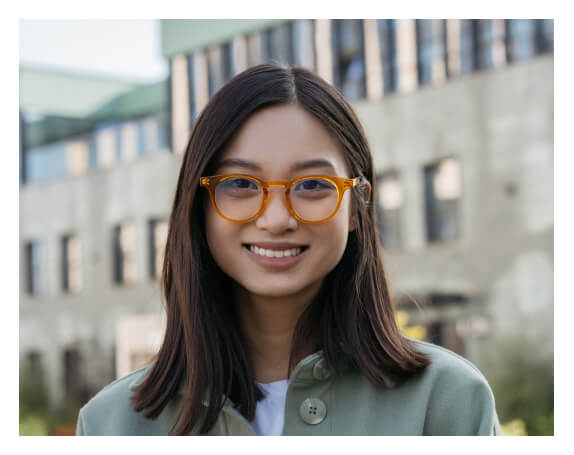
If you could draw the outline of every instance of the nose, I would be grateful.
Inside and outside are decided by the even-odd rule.
[[[282,188],[277,187],[268,189],[269,193],[266,207],[263,212],[255,221],[257,228],[267,230],[272,233],[279,233],[288,229],[292,230],[297,228],[297,220],[292,216],[287,207],[285,196],[285,190]]]

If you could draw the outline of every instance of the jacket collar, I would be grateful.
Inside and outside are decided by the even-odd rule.
[[[322,349],[307,356],[298,363],[293,370],[289,378],[290,382],[309,386],[328,379],[333,375],[332,369],[327,365]],[[130,374],[134,376],[128,387],[132,392],[144,381],[153,365],[153,363]],[[387,388],[394,388],[398,381],[390,374],[383,372],[382,377],[384,383]],[[183,380],[178,389],[178,394],[183,395],[185,391],[186,384]],[[230,399],[226,398],[224,407],[233,406]],[[203,399],[204,404],[207,405],[208,399]],[[349,364],[344,367],[349,369]]]
[[[335,374],[327,363],[322,349],[306,357],[299,362],[291,373],[290,382],[296,382],[302,385],[311,385],[330,378]],[[392,388],[396,386],[397,382],[396,378],[392,375],[382,371],[382,379],[385,387]],[[342,365],[344,371],[352,371],[357,369],[350,363]]]

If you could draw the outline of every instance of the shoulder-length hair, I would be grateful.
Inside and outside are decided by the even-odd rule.
[[[312,340],[316,349],[322,349],[326,360],[336,374],[341,374],[343,364],[352,363],[376,386],[384,387],[383,373],[405,378],[430,365],[430,360],[415,350],[400,333],[394,317],[394,310],[383,264],[373,199],[375,180],[372,157],[364,131],[351,106],[335,88],[310,71],[299,67],[262,64],[248,69],[234,77],[212,97],[194,124],[182,163],[170,217],[161,282],[166,303],[167,323],[164,340],[149,373],[132,398],[134,409],[149,418],[156,418],[183,387],[183,396],[177,420],[169,434],[186,435],[193,430],[205,435],[213,427],[227,397],[248,420],[253,420],[257,402],[263,396],[255,384],[232,296],[232,283],[212,259],[206,239],[204,213],[206,198],[200,193],[199,178],[212,172],[215,161],[236,131],[255,112],[271,105],[297,104],[319,119],[340,143],[352,177],[363,176],[370,182],[372,192],[352,191],[352,208],[357,224],[349,234],[347,246],[339,263],[327,276],[317,296],[300,317],[293,338],[290,367]]]

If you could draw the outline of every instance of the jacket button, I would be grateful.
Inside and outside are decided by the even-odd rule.
[[[321,423],[325,418],[327,413],[327,409],[325,403],[321,400],[317,398],[306,398],[302,403],[300,407],[299,412],[301,419],[306,423],[311,425],[315,425]]]
[[[331,376],[331,373],[328,367],[324,358],[322,358],[316,362],[313,367],[313,377],[319,381],[324,380]]]

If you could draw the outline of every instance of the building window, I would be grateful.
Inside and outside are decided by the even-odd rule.
[[[97,147],[96,134],[92,135],[89,141],[89,147],[88,168],[91,169],[96,169],[98,166],[98,152]]]
[[[343,95],[347,100],[351,101],[361,99],[366,97],[366,76],[364,48],[364,37],[363,20],[338,19],[340,20],[333,20],[331,29],[332,35],[334,85]]]
[[[19,111],[19,177],[19,184],[20,186],[27,182],[26,169],[25,163],[27,159],[25,140],[27,135],[26,134],[26,123],[24,119],[24,115],[22,111]]]
[[[434,56],[434,49],[432,25],[433,20],[429,19],[416,19],[416,26],[417,53],[418,65],[418,80],[419,84],[427,84],[432,82],[432,72]]]
[[[27,367],[28,367],[31,374],[34,375],[42,376],[44,371],[43,365],[42,354],[41,352],[34,350],[28,352],[25,358],[25,362]]]
[[[24,164],[26,167],[26,174],[28,182],[38,182],[45,181],[65,176],[69,174],[69,154],[67,142],[58,142],[56,143],[47,144],[32,148],[26,152],[26,161]]]
[[[553,29],[553,19],[535,19],[536,39],[536,49],[537,53],[542,53],[546,52],[553,51],[554,36]]]
[[[43,294],[42,265],[43,255],[42,246],[39,241],[29,241],[25,245],[26,282],[26,292],[30,295],[36,296]]]
[[[137,156],[141,156],[146,154],[145,146],[146,146],[145,136],[144,121],[140,120],[136,122],[136,129],[137,143],[136,148],[137,152]]]
[[[505,35],[504,20],[476,20],[476,36],[477,40],[476,47],[476,68],[484,69],[498,67],[505,63],[506,59],[506,55],[504,43]]]
[[[113,277],[115,284],[133,284],[135,280],[135,229],[132,222],[126,221],[114,227],[113,232],[113,269],[114,273]]]
[[[293,43],[294,49],[294,60],[296,64],[305,68],[311,71],[315,71],[316,67],[314,44],[314,21],[307,19],[299,19],[294,21],[293,26],[293,31],[294,39]]]
[[[153,313],[133,315],[123,315],[117,318],[115,337],[116,342],[115,357],[115,363],[116,377],[124,376],[135,369],[145,366],[152,360],[161,346],[162,338],[166,328],[166,318],[154,311]]]
[[[260,32],[261,59],[261,63],[268,63],[272,58],[273,52],[272,48],[271,29],[266,29]]]
[[[164,113],[155,118],[156,126],[156,136],[157,142],[155,142],[157,147],[157,151],[162,152],[169,152],[168,135],[168,128],[169,120],[165,112]]]
[[[465,355],[465,340],[457,333],[456,326],[456,321],[450,321],[442,319],[439,319],[426,325],[427,331],[427,336],[425,337],[425,341],[439,345],[460,355]]]
[[[188,98],[189,118],[190,122],[189,126],[190,131],[196,118],[198,114],[196,109],[195,94],[195,85],[194,87],[195,77],[194,73],[195,71],[195,63],[193,53],[186,55],[187,68],[188,76],[187,74],[188,84],[187,90],[188,92]]]
[[[148,238],[149,252],[149,277],[153,279],[158,279],[161,277],[164,254],[168,230],[168,224],[166,219],[151,219],[148,224],[149,230]]]
[[[526,59],[534,56],[536,52],[536,24],[535,20],[529,19],[513,19],[509,20],[506,20],[507,50],[508,58],[509,62],[518,61]]]
[[[476,24],[476,20],[468,19],[460,20],[460,74],[467,74],[474,71],[478,60],[476,56],[476,32],[477,28]]]
[[[76,293],[80,291],[82,287],[82,263],[81,244],[77,235],[70,234],[62,237],[61,245],[62,251],[61,255],[62,263],[62,288],[64,292],[71,293]]]
[[[64,385],[67,395],[72,397],[77,398],[80,392],[82,386],[81,369],[81,354],[77,348],[64,349],[63,356],[63,373]]]
[[[427,240],[430,242],[436,242],[455,239],[459,233],[459,225],[458,210],[461,188],[461,173],[459,160],[455,158],[447,158],[424,168],[425,202]]]
[[[222,70],[222,75],[224,84],[232,77],[233,73],[233,53],[232,42],[230,41],[221,45],[222,63],[221,62]]]
[[[294,51],[294,31],[293,22],[290,21],[266,30],[262,32],[263,57],[265,62],[272,61],[282,64],[293,64],[295,60]]]
[[[492,22],[489,20],[477,20],[477,54],[477,68],[484,69],[493,67],[492,53],[492,49],[491,45],[493,32]]]
[[[207,50],[208,87],[209,97],[213,96],[225,83],[231,76],[232,66],[232,60],[231,43],[226,43],[222,45],[213,47]]]
[[[140,152],[138,153],[145,155],[159,151],[159,142],[158,119],[152,117],[148,117],[139,122],[140,130],[140,146],[139,144]]]
[[[384,91],[386,94],[397,90],[398,72],[396,46],[396,21],[392,19],[384,19],[382,20],[377,20],[379,40],[380,42],[381,56],[383,77]]]
[[[424,20],[416,20],[417,61],[418,73],[418,83],[422,85],[426,84],[443,82],[446,78],[446,63],[445,40],[445,25],[443,20],[422,19]]]
[[[223,84],[222,63],[222,57],[221,48],[217,46],[207,50],[208,83],[208,93],[210,98]]]
[[[404,202],[404,196],[403,187],[399,179],[397,171],[389,171],[380,175],[377,179],[377,208],[379,228],[383,247],[388,248],[398,248],[401,244],[401,213]]]

